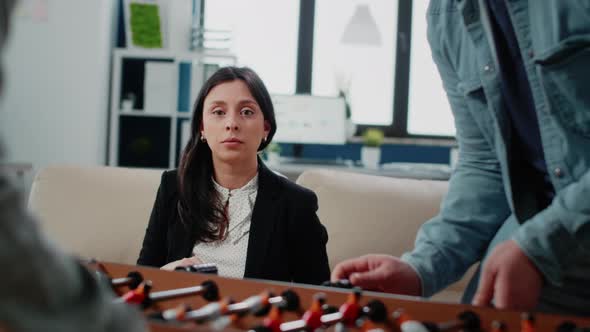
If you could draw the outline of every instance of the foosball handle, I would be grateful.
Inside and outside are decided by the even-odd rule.
[[[346,289],[350,289],[354,287],[351,282],[347,279],[341,279],[335,282],[330,281],[326,281],[322,283],[322,286],[329,287],[341,288]]]
[[[202,264],[198,264],[186,266],[180,266],[175,268],[175,271],[181,271],[195,273],[212,274],[216,275],[218,274],[218,270],[216,265],[212,263],[206,263]]]

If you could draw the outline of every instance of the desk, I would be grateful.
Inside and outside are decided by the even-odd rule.
[[[284,175],[294,182],[302,172],[312,169],[329,169],[341,171],[347,171],[373,175],[403,178],[438,180],[449,180],[452,171],[448,165],[440,164],[401,163],[393,163],[383,164],[380,168],[374,169],[368,168],[355,164],[351,161],[333,162],[328,161],[325,163],[315,160],[312,162],[306,162],[305,160],[293,162],[293,159],[282,160],[278,163],[268,164],[270,168]]]

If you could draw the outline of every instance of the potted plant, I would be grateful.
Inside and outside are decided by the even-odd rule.
[[[378,168],[380,163],[381,151],[380,146],[382,145],[384,138],[384,134],[382,130],[375,128],[370,128],[365,130],[362,136],[363,138],[363,145],[361,149],[361,160],[364,166],[370,168]]]
[[[267,163],[270,165],[276,165],[280,163],[280,156],[281,148],[279,144],[274,142],[270,142],[264,150],[266,158]]]

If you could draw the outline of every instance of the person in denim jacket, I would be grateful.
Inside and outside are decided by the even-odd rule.
[[[427,13],[428,35],[433,57],[442,78],[454,115],[460,152],[458,164],[451,177],[449,190],[439,214],[420,228],[413,251],[399,258],[383,255],[370,255],[343,262],[333,270],[332,279],[349,278],[353,284],[376,290],[429,297],[459,279],[471,265],[481,262],[478,272],[465,291],[463,301],[477,305],[494,305],[501,308],[590,315],[590,101],[590,1],[462,0],[432,0]]]

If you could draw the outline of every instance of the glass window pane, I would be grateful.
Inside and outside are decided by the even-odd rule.
[[[453,118],[448,100],[443,88],[442,81],[432,58],[426,34],[426,12],[429,1],[413,1],[411,49],[408,115],[408,130],[409,134],[430,135],[455,136],[455,130]]]
[[[397,1],[383,0],[362,1],[358,0],[316,0],[312,81],[312,93],[316,95],[338,95],[339,89],[348,90],[353,122],[360,124],[391,125],[393,116],[393,100],[396,34],[397,26]]]
[[[295,90],[299,18],[299,1],[251,0],[247,1],[239,0],[211,0],[205,2],[205,29],[231,29],[233,42],[230,50],[237,55],[238,65],[251,67],[259,74],[271,93],[284,94],[293,94]]]

